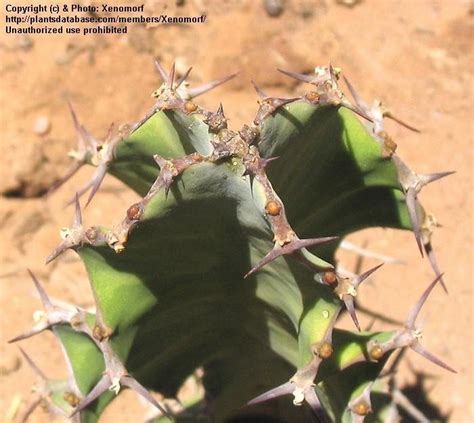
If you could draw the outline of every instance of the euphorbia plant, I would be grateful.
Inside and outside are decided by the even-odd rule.
[[[308,84],[309,90],[292,98],[272,98],[254,84],[261,101],[254,121],[237,131],[229,129],[222,104],[215,113],[201,108],[194,98],[226,81],[235,75],[192,89],[187,82],[189,71],[176,81],[174,65],[169,74],[156,62],[163,84],[155,91],[156,105],[137,123],[112,128],[104,141],[97,140],[79,122],[71,105],[78,143],[73,166],[53,191],[85,164],[96,166],[95,176],[73,199],[76,209],[73,227],[62,231],[63,241],[49,257],[48,263],[69,248],[75,251],[85,264],[95,301],[95,313],[51,302],[39,281],[33,278],[46,309],[32,330],[14,339],[20,340],[50,328],[62,344],[69,370],[68,381],[49,381],[25,354],[45,382],[40,398],[47,398],[55,411],[85,422],[97,421],[106,406],[124,386],[132,389],[162,411],[161,421],[223,421],[241,416],[262,414],[292,422],[311,419],[360,422],[370,413],[377,420],[394,414],[393,399],[379,377],[391,352],[408,347],[448,370],[454,371],[422,346],[415,320],[424,302],[441,277],[430,241],[434,219],[424,211],[416,196],[423,186],[449,173],[418,175],[397,155],[396,145],[383,127],[383,117],[398,119],[378,103],[368,106],[349,85],[356,102],[352,106],[339,87],[340,71],[331,66],[317,67],[312,75],[284,73]],[[427,252],[436,276],[411,311],[403,328],[388,332],[360,331],[354,299],[364,282],[380,265],[355,276],[335,264],[335,253],[344,237],[356,230],[377,226],[413,230],[421,252]],[[128,208],[119,224],[84,226],[79,198],[89,190],[88,205],[108,172],[143,197]],[[165,397],[175,397],[184,380],[198,368],[203,369],[204,397],[190,398],[177,412],[155,400],[148,390],[160,391]],[[353,331],[337,329],[338,315],[346,308],[356,325]]]

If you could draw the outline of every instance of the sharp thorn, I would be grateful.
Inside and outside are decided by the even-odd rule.
[[[419,133],[420,133],[420,130],[406,123],[395,116],[390,112],[386,112],[385,115],[386,117],[391,119],[399,124],[404,127],[414,132]]]
[[[365,110],[367,109],[367,105],[365,103],[356,91],[355,89],[348,79],[343,74],[343,78],[354,100],[356,104],[360,109]]]
[[[264,168],[270,163],[274,161],[279,159],[281,157],[279,156],[274,156],[276,157],[271,157],[263,159],[261,159],[263,168]]]
[[[28,364],[32,369],[43,381],[47,381],[47,377],[45,375],[39,368],[25,351],[20,347],[18,347],[21,353],[27,362]]]
[[[419,175],[420,178],[423,184],[423,185],[427,185],[433,182],[450,175],[456,173],[455,171],[446,171],[448,172],[443,172],[435,173],[424,175]]]
[[[457,373],[457,371],[442,361],[423,347],[419,342],[415,342],[414,344],[410,345],[410,348],[430,361],[435,364],[453,373]]]
[[[178,89],[181,85],[188,77],[193,68],[191,66],[179,79],[176,84],[174,88],[174,89]]]
[[[63,240],[60,245],[49,254],[46,260],[45,264],[48,264],[58,257],[60,255],[69,248]]]
[[[84,130],[85,130],[79,122],[78,118],[73,105],[71,101],[67,98],[67,104],[72,117],[74,126],[76,131],[77,141],[78,139],[79,148],[86,148],[84,135]]]
[[[21,423],[27,423],[29,420],[30,415],[31,415],[36,408],[42,403],[43,399],[41,396],[37,398],[28,406],[23,415],[19,421]]]
[[[84,163],[80,161],[75,161],[69,168],[66,172],[65,175],[51,185],[47,192],[47,195],[51,195],[53,193],[76,174],[78,170],[82,167]]]
[[[35,285],[36,289],[38,292],[42,303],[46,310],[53,308],[53,305],[42,285],[30,269],[27,269],[27,270]]]
[[[362,108],[356,107],[349,103],[347,100],[343,99],[341,102],[341,106],[342,106],[348,109],[370,122],[373,122],[373,120]]]
[[[409,188],[406,193],[405,197],[406,201],[406,205],[408,210],[411,223],[412,223],[413,231],[418,247],[422,257],[424,256],[421,235],[421,231],[419,219],[417,211],[417,196],[415,188]]]
[[[314,388],[312,388],[305,391],[305,400],[311,408],[317,420],[315,421],[318,421],[322,423],[326,423],[327,421],[326,416],[321,405]]]
[[[156,113],[159,108],[155,105],[149,110],[147,112],[144,117],[143,117],[132,126],[129,131],[129,134],[131,134],[141,127],[148,119]]]
[[[423,306],[431,292],[435,286],[439,281],[442,278],[443,274],[441,274],[434,279],[426,289],[411,310],[406,321],[406,327],[412,329],[414,328],[416,320]]]
[[[173,63],[173,64],[170,71],[169,76],[169,87],[172,88],[173,88],[174,81],[175,77],[175,63]]]
[[[313,81],[313,77],[309,75],[302,74],[296,73],[290,71],[286,71],[281,69],[276,69],[280,72],[290,77],[300,81],[308,83],[312,83]]]
[[[157,70],[161,78],[164,83],[169,83],[168,75],[167,74],[163,67],[161,65],[157,58],[154,58],[154,63]]]
[[[100,187],[101,184],[106,175],[108,167],[105,163],[102,163],[97,169],[96,173],[91,182],[91,184],[92,188],[87,201],[84,207],[87,207],[92,200],[95,195]]]
[[[78,413],[84,409],[106,391],[111,385],[111,381],[110,377],[105,373],[95,386],[81,401],[76,407],[72,413],[69,417],[71,418]]]
[[[76,193],[75,196],[75,214],[73,223],[73,227],[78,227],[82,225],[82,215],[81,210],[78,193]]]
[[[94,179],[96,178],[94,178],[91,180],[79,190],[76,194],[79,198],[90,189],[94,182]],[[67,207],[71,205],[75,202],[75,196],[74,196],[66,203],[65,207]]]
[[[194,98],[199,96],[207,92],[228,81],[232,79],[239,74],[239,71],[221,79],[212,81],[203,85],[199,87],[193,88],[188,90],[188,93],[191,98]]]
[[[333,241],[339,239],[339,237],[337,236],[333,236],[329,237],[314,238],[304,239],[298,239],[296,240],[291,242],[282,248],[288,247],[292,249],[294,251],[302,248],[306,248],[317,245]],[[290,247],[295,246],[292,248]]]
[[[260,98],[264,99],[268,97],[268,95],[259,87],[258,86],[255,82],[256,81],[251,80],[251,82],[255,90]]]
[[[282,396],[291,394],[294,390],[295,386],[293,382],[287,382],[283,384],[266,392],[247,402],[245,406],[250,406],[271,400]]]
[[[68,98],[67,101],[68,107],[72,116],[74,127],[75,127],[78,144],[80,150],[84,150],[87,148],[87,144],[92,147],[95,147],[96,143],[97,143],[93,136],[89,132],[83,125],[81,125],[78,119],[74,108],[70,100]]]
[[[133,390],[141,396],[146,400],[157,408],[167,417],[174,422],[174,419],[171,415],[168,410],[157,401],[153,397],[146,388],[141,385],[137,380],[129,376],[123,376],[121,380],[121,384]]]
[[[356,278],[354,282],[356,288],[373,273],[377,270],[382,266],[385,264],[383,263],[373,267],[362,274]]]
[[[343,297],[343,301],[345,305],[347,310],[353,321],[359,332],[361,331],[361,329],[356,313],[354,305],[354,300],[352,296],[350,295],[346,295]]]
[[[429,244],[425,244],[425,250],[432,268],[434,271],[436,276],[443,276],[442,275],[442,273],[439,268],[437,261],[436,256],[432,247],[431,243],[427,243]],[[448,290],[443,278],[441,277],[440,282],[445,292],[448,294]]]
[[[312,246],[317,245],[328,242],[338,239],[338,237],[322,237],[324,238],[300,239],[294,240],[287,244],[282,247],[275,247],[258,263],[248,272],[244,275],[244,279],[248,277],[259,270],[267,264],[279,257],[283,255],[290,254],[298,250]]]
[[[44,327],[40,328],[35,328],[29,331],[15,337],[7,341],[9,343],[15,343],[22,340],[27,339],[36,335],[42,332],[48,328],[47,324]]]
[[[412,403],[398,388],[394,388],[391,393],[392,397],[392,407],[402,409],[409,415],[418,423],[430,423],[433,421],[428,418],[417,408]],[[397,411],[397,415],[387,423],[393,423],[402,421]]]

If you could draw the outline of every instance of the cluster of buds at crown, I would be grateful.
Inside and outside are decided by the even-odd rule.
[[[257,148],[254,146],[250,146],[249,151],[248,149],[248,154],[244,155],[243,162],[245,169],[244,175],[249,175],[255,177],[256,175],[263,174],[268,164],[273,161],[278,159],[278,157],[266,158],[262,158],[259,154]]]
[[[260,105],[253,123],[258,126],[269,116],[273,114],[279,108],[285,105],[295,101],[299,100],[299,97],[289,98],[288,99],[284,98],[271,97],[266,94],[253,80],[252,83],[259,97],[260,97],[259,104]]]
[[[241,131],[236,132],[227,128],[227,118],[225,117],[222,104],[221,104],[216,113],[209,112],[205,112],[205,116],[204,123],[208,124],[208,129],[211,136],[210,142],[213,148],[212,154],[205,159],[211,162],[217,162],[224,159],[232,157],[242,158],[249,154],[258,156],[258,150],[251,148],[250,144],[254,142],[258,137],[259,133],[257,128],[245,125]]]
[[[175,80],[175,65],[174,62],[169,73],[166,72],[158,60],[155,58],[155,66],[163,82],[161,86],[151,94],[152,96],[164,102],[165,108],[175,108],[173,107],[166,107],[171,105],[165,101],[175,98],[171,101],[189,101],[201,95],[234,78],[239,73],[234,73],[223,78],[209,82],[198,87],[190,88],[187,79],[193,67],[191,67],[179,78]]]
[[[79,197],[90,190],[86,206],[90,203],[100,186],[110,165],[114,159],[115,148],[118,143],[137,129],[157,111],[167,109],[179,109],[188,114],[203,111],[190,100],[205,93],[235,77],[237,73],[233,74],[221,79],[213,81],[196,88],[188,89],[185,80],[189,75],[191,68],[179,79],[175,82],[175,67],[174,63],[169,74],[165,72],[159,62],[155,59],[155,64],[163,82],[162,86],[152,94],[158,100],[153,108],[141,119],[133,125],[122,125],[117,132],[112,124],[104,141],[98,141],[79,121],[72,105],[68,100],[69,108],[72,116],[76,132],[77,144],[77,149],[68,154],[74,159],[74,163],[66,172],[64,176],[51,186],[48,192],[52,193],[74,176],[81,167],[86,163],[96,166],[97,170],[91,180],[82,188],[78,192]]]
[[[316,67],[314,73],[309,75],[296,73],[279,69],[280,72],[299,81],[311,84],[316,88],[305,94],[301,99],[311,104],[342,106],[352,111],[370,122],[371,118],[362,108],[354,106],[349,102],[340,88],[338,82],[340,76],[341,70],[330,65],[328,66]]]
[[[258,142],[260,134],[258,129],[255,127],[244,124],[242,128],[239,132],[241,139],[245,141],[248,145],[252,145]]]
[[[175,178],[192,165],[203,161],[204,157],[197,153],[192,153],[192,154],[176,159],[166,159],[156,154],[154,155],[154,159],[160,168],[160,172],[158,178],[150,189],[148,194],[144,199],[145,202],[151,198],[155,193],[164,188],[167,196],[171,186]]]
[[[132,126],[131,132],[137,129],[155,113],[160,110],[174,109],[182,111],[187,114],[205,112],[191,100],[201,95],[234,78],[238,73],[232,74],[221,79],[215,80],[194,88],[189,88],[189,84],[186,81],[192,69],[190,67],[179,79],[175,80],[176,72],[174,62],[169,73],[166,72],[158,60],[155,58],[155,66],[163,82],[161,86],[152,93],[152,97],[156,98],[156,104],[146,113],[147,114]]]
[[[338,80],[341,72],[339,68],[335,68],[331,65],[328,66],[316,67],[313,74],[308,75],[291,72],[279,69],[280,72],[288,76],[297,80],[311,84],[315,87],[315,91],[310,94],[306,99],[312,103],[317,102],[320,104],[327,104],[338,105],[342,102],[344,95],[340,89],[338,84]]]
[[[205,116],[204,123],[208,124],[209,131],[213,133],[217,133],[222,130],[227,128],[227,118],[225,117],[222,102],[219,107],[215,113],[211,112],[207,112]]]
[[[424,292],[410,312],[403,329],[397,330],[389,341],[381,342],[371,341],[368,346],[368,350],[370,358],[377,361],[381,359],[387,352],[399,348],[408,347],[432,362],[452,372],[456,373],[456,371],[424,348],[421,344],[422,332],[416,325],[416,320],[423,306],[432,290],[439,281],[442,276],[438,276],[428,287]]]

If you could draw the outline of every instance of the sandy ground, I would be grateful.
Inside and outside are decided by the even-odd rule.
[[[213,110],[222,101],[233,128],[252,120],[258,104],[249,80],[254,79],[269,93],[290,94],[299,87],[276,71],[276,67],[303,72],[330,61],[344,70],[366,99],[381,98],[397,115],[423,130],[419,136],[391,122],[388,128],[399,146],[399,153],[421,173],[456,169],[456,175],[426,188],[421,200],[443,225],[434,235],[434,244],[451,293],[448,297],[436,289],[423,311],[425,345],[459,371],[458,375],[449,374],[410,352],[399,376],[401,386],[416,382],[414,370],[424,373],[427,399],[453,422],[474,422],[473,381],[472,209],[473,197],[472,162],[473,124],[473,4],[462,0],[364,0],[351,9],[333,0],[287,0],[284,12],[279,18],[268,17],[260,1],[240,0],[215,1],[189,0],[179,8],[174,2],[145,2],[145,11],[158,15],[166,3],[168,14],[197,14],[204,9],[209,17],[205,25],[187,26],[131,26],[126,36],[24,36],[0,35],[0,106],[1,122],[0,211],[0,306],[2,311],[0,341],[0,421],[19,404],[19,414],[24,411],[35,378],[15,347],[5,342],[31,325],[31,314],[41,306],[25,270],[29,267],[43,280],[51,296],[86,306],[92,302],[83,268],[72,252],[66,254],[47,267],[43,261],[59,240],[58,229],[70,224],[72,211],[62,207],[91,174],[91,168],[84,170],[49,199],[39,195],[68,168],[67,152],[75,145],[73,127],[63,98],[71,97],[83,122],[98,137],[104,136],[111,122],[120,123],[137,119],[153,103],[150,94],[160,84],[151,59],[156,55],[168,67],[176,59],[180,70],[193,65],[192,82],[200,83],[241,69],[239,78],[203,97],[200,104]],[[352,235],[353,240],[374,250],[403,259],[407,265],[385,265],[361,294],[361,305],[400,320],[433,276],[428,263],[419,257],[412,234],[388,230],[374,230]],[[110,176],[84,217],[87,224],[116,222],[135,197]],[[51,333],[21,343],[48,376],[57,377],[65,375],[61,354]],[[145,408],[131,393],[125,393],[125,399],[114,403],[103,417],[103,422],[140,421]],[[41,136],[34,131],[39,118],[46,118],[51,128]],[[30,422],[48,422],[51,418],[39,408],[31,417]],[[363,325],[371,323],[371,316],[360,314]],[[353,257],[346,254],[347,267],[352,266]],[[385,327],[377,320],[373,328]]]

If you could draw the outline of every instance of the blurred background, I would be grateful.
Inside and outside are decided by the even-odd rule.
[[[398,145],[398,153],[420,173],[454,170],[458,173],[425,189],[420,197],[424,205],[442,225],[432,239],[450,293],[447,297],[440,288],[434,291],[422,313],[425,346],[460,372],[456,375],[444,371],[409,351],[397,377],[399,384],[431,420],[462,422],[474,421],[473,362],[473,252],[472,248],[473,160],[473,41],[474,3],[463,0],[308,0],[264,1],[239,0],[121,1],[110,5],[145,4],[145,15],[207,15],[205,24],[181,25],[129,25],[127,35],[16,35],[0,34],[0,116],[1,120],[0,211],[0,306],[2,311],[0,341],[0,421],[9,421],[23,413],[29,401],[35,376],[22,359],[17,347],[5,342],[31,326],[31,314],[42,307],[25,269],[31,268],[43,282],[52,297],[87,307],[93,303],[84,270],[74,253],[68,252],[46,267],[43,261],[59,241],[59,228],[71,225],[73,210],[63,206],[88,179],[94,170],[86,167],[52,196],[44,197],[46,190],[64,173],[70,163],[66,153],[75,147],[75,132],[64,98],[70,97],[83,124],[98,138],[104,138],[110,124],[137,121],[153,104],[151,94],[161,83],[151,60],[156,56],[167,69],[175,60],[178,74],[193,66],[189,81],[196,85],[240,70],[239,77],[199,98],[199,104],[214,111],[221,101],[233,129],[252,121],[258,106],[251,79],[271,95],[289,95],[303,92],[299,83],[278,73],[276,67],[297,72],[311,72],[317,66],[330,63],[340,67],[366,101],[381,100],[396,115],[422,131],[417,135],[390,121],[386,127]],[[404,264],[384,266],[360,293],[359,303],[366,312],[359,315],[362,325],[375,330],[393,326],[383,316],[402,322],[409,309],[434,276],[427,261],[420,258],[412,233],[378,229],[356,233],[349,238],[358,245],[403,260]],[[109,175],[84,215],[86,225],[117,223],[136,196]],[[21,343],[49,377],[60,377],[66,374],[60,349],[50,332]],[[148,408],[127,391],[104,413],[103,422],[143,421]],[[345,267],[353,270],[358,257],[346,252],[340,257]],[[49,422],[52,418],[38,408],[28,421]],[[368,260],[361,264],[364,270],[377,262]],[[101,3],[76,1],[84,5]]]

